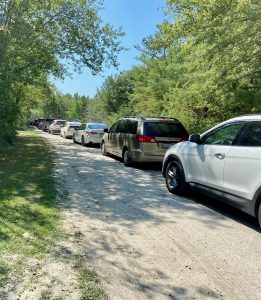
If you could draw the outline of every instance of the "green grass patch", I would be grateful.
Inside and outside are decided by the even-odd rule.
[[[0,287],[4,285],[8,279],[9,273],[13,271],[15,267],[29,257],[41,255],[48,252],[52,249],[52,241],[61,238],[62,235],[59,229],[59,212],[54,203],[56,192],[55,182],[53,176],[53,158],[49,147],[42,138],[33,133],[21,133],[17,137],[13,146],[0,149],[0,258]]]
[[[81,294],[80,300],[101,300],[105,299],[105,294],[102,288],[101,287],[99,278],[96,272],[85,267],[84,264],[84,257],[80,255],[76,256],[75,266],[78,272],[79,282],[79,286]]]

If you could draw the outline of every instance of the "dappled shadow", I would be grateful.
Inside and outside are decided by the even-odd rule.
[[[76,226],[78,230],[82,230],[82,242],[79,242],[84,250],[86,261],[99,270],[107,270],[99,274],[109,290],[111,281],[120,280],[123,291],[131,290],[140,292],[147,299],[159,298],[174,299],[194,299],[186,287],[187,283],[179,284],[178,278],[193,271],[189,265],[184,265],[182,258],[176,257],[176,253],[183,252],[191,259],[191,263],[201,264],[194,247],[189,240],[180,244],[179,241],[184,233],[180,226],[188,219],[194,224],[201,224],[199,228],[205,229],[214,234],[220,230],[233,230],[233,224],[227,221],[227,217],[232,217],[228,214],[235,215],[234,219],[243,214],[228,207],[229,213],[223,208],[224,204],[215,202],[219,210],[215,209],[210,198],[201,195],[199,199],[194,193],[185,198],[174,196],[167,191],[161,172],[161,165],[148,164],[136,165],[132,168],[125,167],[119,158],[104,157],[99,154],[99,149],[74,144],[70,141],[61,139],[52,142],[56,155],[56,161],[57,177],[63,178],[64,186],[68,192],[67,201],[60,201],[59,206],[69,209],[66,219]],[[193,287],[193,295],[197,298],[222,298],[222,294],[210,286],[203,286],[202,281]],[[168,251],[173,251],[173,256],[164,258],[165,253],[161,246],[157,243],[157,239],[162,240],[168,241]],[[258,230],[254,219],[250,218],[244,224],[253,230]],[[178,269],[173,271],[177,277],[172,278],[168,265],[164,266],[169,261]],[[139,240],[141,236],[152,241],[151,248],[146,249],[146,243]],[[204,245],[199,241],[197,247],[201,245],[204,250]],[[154,262],[156,256],[161,262]],[[211,266],[211,259],[205,262]],[[183,225],[190,226],[188,222]],[[151,232],[147,228],[152,228]]]
[[[239,219],[243,216],[243,223],[253,229],[259,230],[255,219],[230,207],[215,201],[216,208],[220,206],[219,214],[213,213],[209,214],[209,210],[204,207],[213,209],[213,200],[205,196],[200,196],[194,199],[191,195],[186,199],[169,194],[165,186],[164,180],[161,174],[161,168],[160,164],[136,164],[133,169],[124,167],[120,159],[113,157],[113,159],[105,158],[100,155],[97,156],[99,149],[96,148],[84,147],[61,140],[55,147],[58,152],[58,172],[62,176],[70,175],[68,187],[72,187],[70,203],[71,207],[78,208],[81,213],[98,214],[98,218],[105,217],[109,215],[111,219],[116,219],[127,226],[131,226],[131,221],[139,221],[148,220],[156,223],[165,222],[174,222],[187,211],[194,211],[193,218],[212,228],[216,226],[226,226],[223,221],[225,217],[233,215],[235,220]],[[172,217],[168,219],[159,217],[158,212],[163,212],[171,210],[173,213]],[[202,206],[194,205],[194,201],[201,202]],[[153,213],[153,209],[157,209],[157,215]]]

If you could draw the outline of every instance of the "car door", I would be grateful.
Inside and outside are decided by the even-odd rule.
[[[232,147],[227,156],[224,169],[224,192],[238,196],[247,199],[252,200],[254,194],[261,185],[261,121],[251,121],[253,122],[248,122],[248,126],[244,132],[243,132],[234,146]]]
[[[86,126],[86,124],[82,124],[76,132],[76,140],[77,142],[81,142],[81,138],[84,130]]]
[[[111,127],[109,131],[107,136],[107,140],[105,140],[106,146],[109,152],[113,154],[114,152],[115,154],[115,150],[117,143],[116,136],[117,132],[117,128],[119,123],[119,121],[115,123],[114,123]]]
[[[127,133],[128,121],[127,119],[125,120],[120,120],[117,128],[115,140],[115,152],[118,156],[122,156],[123,148],[125,144],[126,137]]]
[[[245,122],[235,122],[226,124],[214,129],[206,134],[202,136],[201,141],[202,140],[201,144],[190,143],[187,151],[185,154],[187,156],[185,168],[187,173],[186,174],[187,181],[196,183],[210,187],[218,190],[222,190],[223,184],[223,179],[224,163],[234,141],[238,135],[241,129]]]

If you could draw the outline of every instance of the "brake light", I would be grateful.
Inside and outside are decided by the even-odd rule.
[[[99,134],[95,131],[86,131],[87,133],[91,135],[94,135]]]
[[[151,136],[149,136],[137,135],[136,137],[136,141],[139,142],[152,143],[156,143],[156,141],[155,137]]]
[[[181,137],[180,140],[180,142],[188,141],[188,137]]]

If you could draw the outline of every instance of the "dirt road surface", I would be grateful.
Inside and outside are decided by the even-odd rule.
[[[235,210],[205,197],[192,195],[188,198],[177,197],[168,193],[159,167],[149,166],[126,168],[120,161],[110,157],[102,157],[98,148],[90,147],[83,147],[60,137],[38,132],[50,142],[56,154],[56,167],[58,176],[68,193],[67,201],[62,202],[64,223],[68,232],[73,232],[79,236],[78,246],[83,252],[86,258],[87,265],[95,269],[100,277],[102,284],[109,299],[212,299],[247,300],[261,299],[261,236],[255,219]]]

